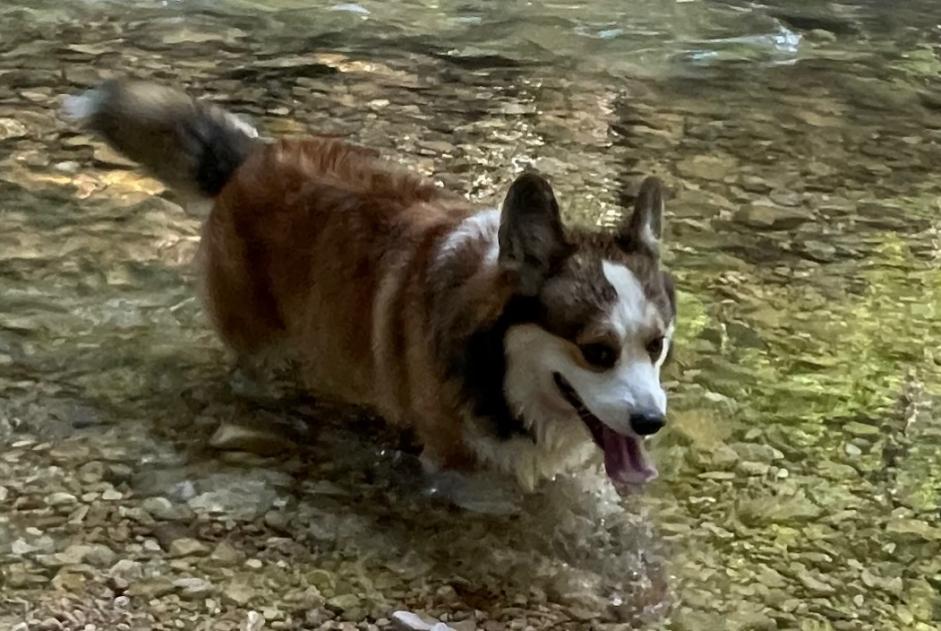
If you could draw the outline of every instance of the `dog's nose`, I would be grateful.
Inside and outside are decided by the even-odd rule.
[[[634,432],[642,436],[652,435],[658,432],[664,426],[665,422],[663,415],[656,413],[643,412],[630,415],[630,424]]]

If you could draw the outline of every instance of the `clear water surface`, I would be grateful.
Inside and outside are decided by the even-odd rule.
[[[941,58],[941,7],[929,0],[898,2],[599,0],[592,2],[367,1],[343,4],[308,0],[24,0],[0,5],[0,596],[0,626],[46,623],[28,628],[176,629],[303,628],[377,628],[398,608],[423,612],[465,629],[937,629],[941,623],[941,419],[941,234]],[[662,476],[645,495],[617,500],[594,471],[550,484],[534,497],[516,498],[497,485],[482,495],[451,480],[423,481],[395,437],[370,418],[289,392],[279,397],[242,388],[194,299],[190,266],[200,223],[157,184],[56,116],[60,97],[124,72],[183,85],[250,117],[268,134],[322,132],[346,135],[483,202],[494,202],[518,169],[531,162],[551,176],[572,222],[611,223],[643,174],[657,173],[670,185],[667,256],[681,286],[678,360],[666,376],[672,396],[670,429],[654,441]],[[251,453],[216,451],[207,445],[221,422],[262,429]]]

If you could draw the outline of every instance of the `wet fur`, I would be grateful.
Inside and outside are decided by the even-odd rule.
[[[132,88],[114,84],[112,100],[91,107],[84,117],[114,145],[178,186],[214,198],[214,206],[203,228],[199,260],[204,304],[220,336],[235,353],[246,358],[285,348],[301,365],[303,380],[312,390],[374,408],[391,423],[413,428],[425,449],[424,459],[431,467],[468,468],[484,463],[515,474],[525,488],[583,462],[597,452],[584,425],[544,383],[529,380],[533,371],[526,359],[536,343],[552,347],[552,360],[575,374],[586,368],[578,346],[600,339],[627,346],[630,331],[618,333],[612,319],[622,298],[604,271],[614,264],[637,281],[644,322],[637,325],[672,331],[676,305],[671,278],[659,268],[659,210],[654,224],[640,207],[620,230],[606,233],[564,229],[551,187],[539,175],[524,173],[512,186],[502,209],[479,209],[429,181],[378,158],[375,152],[326,137],[260,143],[215,109],[209,110],[180,94],[160,91],[160,104],[126,96]],[[163,143],[144,145],[127,140],[137,126],[156,128]],[[660,203],[659,184],[650,179],[639,202]],[[195,135],[197,148],[184,151],[178,139]],[[215,155],[237,159],[211,168]],[[153,168],[175,158],[174,167]]]

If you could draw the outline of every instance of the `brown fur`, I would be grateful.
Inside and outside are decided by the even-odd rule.
[[[423,443],[450,459],[466,460],[460,441],[459,414],[446,403],[457,394],[437,377],[442,373],[430,342],[433,296],[426,291],[429,264],[439,243],[472,209],[466,202],[435,187],[432,183],[375,159],[375,154],[334,139],[315,138],[285,141],[258,148],[238,170],[220,194],[204,229],[201,261],[204,268],[206,305],[223,339],[238,353],[253,354],[282,341],[299,356],[308,385],[352,402],[373,406],[391,421],[414,425]],[[498,312],[502,301],[491,283],[443,289],[454,308],[468,309]],[[373,308],[379,284],[390,279],[397,284],[387,314],[384,339],[373,339]],[[389,365],[375,366],[372,346],[383,345]],[[457,276],[467,278],[477,269],[471,260]]]
[[[580,362],[582,345],[606,342],[616,347],[622,341],[604,323],[618,295],[603,273],[602,260],[622,263],[631,269],[662,316],[662,327],[673,320],[675,304],[670,276],[660,270],[656,245],[648,243],[641,228],[653,225],[659,238],[659,214],[649,222],[650,208],[661,202],[659,184],[651,180],[639,193],[643,203],[617,235],[564,230],[551,186],[537,175],[524,174],[509,188],[499,232],[499,264],[483,264],[497,245],[493,239],[468,238],[444,260],[441,247],[476,211],[467,201],[378,158],[375,152],[331,138],[317,137],[264,144],[252,140],[228,114],[171,91],[133,83],[107,83],[79,106],[92,111],[88,125],[166,180],[216,200],[204,228],[199,257],[204,301],[213,323],[225,342],[242,358],[284,348],[301,364],[303,379],[312,390],[375,409],[392,423],[414,428],[430,460],[444,467],[471,467],[478,457],[465,440],[468,418],[492,423],[488,431],[504,440],[521,429],[503,394],[503,336],[510,325],[529,321],[570,342],[573,357]],[[160,142],[142,143],[131,141],[137,120]]]

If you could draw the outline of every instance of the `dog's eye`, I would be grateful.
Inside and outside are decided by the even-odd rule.
[[[600,343],[593,343],[581,346],[580,350],[586,362],[595,368],[604,369],[611,368],[617,361],[618,355],[617,351],[608,344]]]
[[[660,336],[653,339],[646,345],[646,350],[654,361],[658,360],[662,353],[665,341],[664,336]]]

